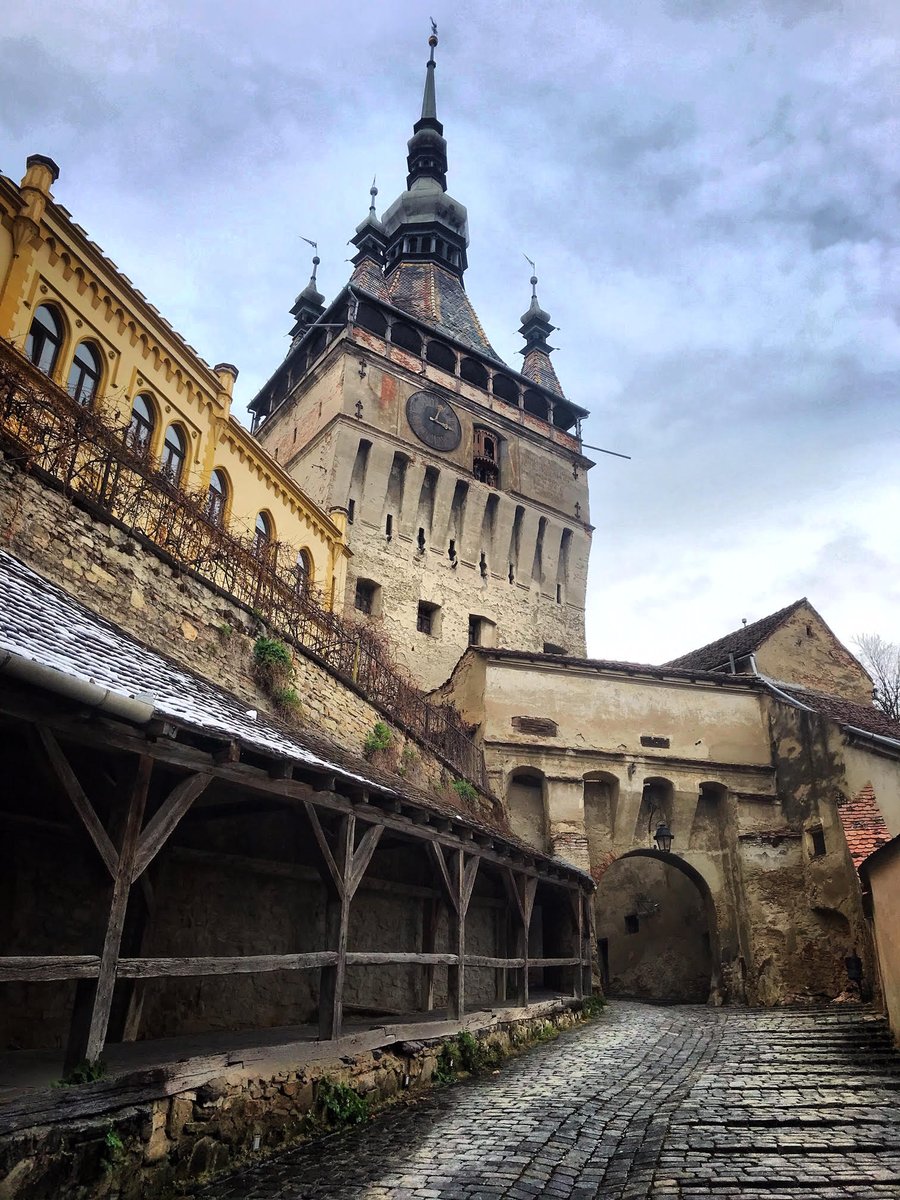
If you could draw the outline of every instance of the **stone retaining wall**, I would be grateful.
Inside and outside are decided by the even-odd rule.
[[[272,703],[253,680],[252,645],[265,628],[250,610],[171,562],[143,538],[133,536],[0,457],[0,545],[88,606],[149,646],[224,687],[261,711],[272,711]],[[378,721],[392,725],[391,752],[381,755],[378,765],[401,774],[411,783],[464,807],[449,787],[456,776],[434,751],[391,723],[390,715],[370,703],[356,689],[297,647],[294,652],[295,687],[303,706],[296,715],[300,724],[322,732],[353,754],[362,754],[366,737]],[[497,820],[500,810],[481,794],[471,805],[474,815]]]

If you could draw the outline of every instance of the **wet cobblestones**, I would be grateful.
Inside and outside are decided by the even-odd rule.
[[[499,1074],[434,1092],[412,1108],[387,1113],[368,1128],[289,1153],[203,1191],[206,1200],[578,1200],[900,1200],[900,1056],[892,1052],[882,1024],[863,1013],[845,1009],[769,1012],[691,1007],[662,1008],[618,1002],[598,1020],[507,1063]]]

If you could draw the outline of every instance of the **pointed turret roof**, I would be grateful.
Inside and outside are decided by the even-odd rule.
[[[357,227],[351,242],[358,250],[353,258],[354,268],[349,284],[385,302],[391,301],[384,281],[383,272],[384,253],[387,241],[383,223],[376,216],[375,201],[378,191],[374,178],[370,190],[370,203],[368,215]]]
[[[304,333],[308,327],[321,317],[325,310],[325,297],[318,291],[317,282],[317,269],[320,262],[317,252],[312,259],[312,273],[308,284],[300,293],[290,311],[296,321],[290,332],[291,338],[296,338]]]
[[[536,289],[539,278],[533,273],[530,280],[532,291],[531,303],[528,309],[521,317],[522,324],[519,331],[525,339],[525,348],[519,352],[524,355],[522,375],[559,396],[565,397],[550,358],[553,348],[546,340],[556,328],[551,322],[549,315],[539,304]]]

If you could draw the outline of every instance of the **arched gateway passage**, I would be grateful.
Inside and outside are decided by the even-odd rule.
[[[596,896],[598,953],[605,990],[610,995],[663,1003],[705,1003],[718,985],[719,954],[715,906],[706,881],[692,866],[675,855],[649,849],[637,849],[619,858],[603,873]]]

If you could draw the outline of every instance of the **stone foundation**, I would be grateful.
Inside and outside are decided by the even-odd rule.
[[[417,1095],[461,1068],[463,1056],[453,1028],[445,1023],[443,1036],[390,1042],[354,1053],[348,1045],[327,1048],[331,1058],[312,1062],[298,1054],[287,1064],[273,1047],[266,1061],[221,1072],[208,1060],[195,1059],[173,1065],[177,1076],[163,1068],[56,1092],[34,1093],[30,1100],[0,1110],[0,1200],[38,1200],[51,1196],[142,1200],[190,1192],[212,1177],[338,1127],[322,1108],[326,1083],[345,1087],[365,1101],[364,1120],[376,1109]],[[463,1024],[479,1050],[495,1062],[584,1019],[579,1002],[550,1001],[524,1009],[470,1014]],[[421,1034],[433,1033],[435,1027],[422,1025]]]

